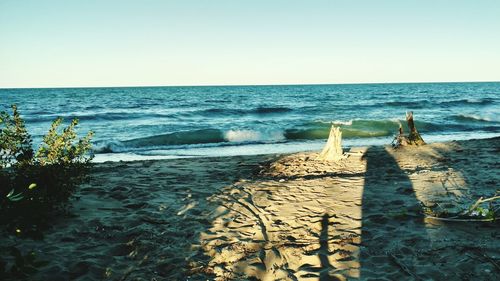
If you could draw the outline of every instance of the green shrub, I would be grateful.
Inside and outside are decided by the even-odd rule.
[[[58,117],[53,123],[49,131],[44,137],[42,146],[40,147],[35,156],[35,160],[40,166],[55,165],[62,165],[66,166],[84,163],[88,163],[91,159],[90,157],[86,157],[86,153],[90,150],[91,146],[90,140],[92,136],[92,132],[90,132],[83,138],[74,143],[77,138],[75,128],[78,124],[78,120],[74,119],[69,126],[64,129],[61,134],[58,134],[58,129],[64,119]]]
[[[58,211],[65,210],[69,199],[76,189],[87,177],[91,163],[92,155],[90,155],[92,131],[80,140],[76,133],[77,119],[73,120],[66,128],[60,129],[63,120],[59,118],[55,120],[36,152],[33,149],[32,140],[15,105],[12,105],[12,116],[5,112],[0,112],[0,223],[19,234],[22,231],[38,231],[43,224],[48,221],[48,216]]]
[[[5,168],[11,166],[20,166],[30,164],[33,158],[33,153],[31,136],[30,136],[25,127],[24,122],[21,118],[16,106],[12,105],[13,114],[12,118],[7,112],[0,112],[0,168]]]

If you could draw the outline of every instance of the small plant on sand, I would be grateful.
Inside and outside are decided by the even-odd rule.
[[[49,215],[65,209],[69,199],[79,184],[86,179],[91,163],[92,155],[90,155],[92,132],[79,139],[76,133],[76,127],[79,121],[75,119],[66,128],[60,129],[63,120],[59,118],[54,121],[49,131],[45,136],[37,151],[33,150],[32,139],[15,105],[12,105],[12,116],[6,112],[0,112],[0,224],[18,235],[30,232],[38,232],[41,225],[47,222]]]

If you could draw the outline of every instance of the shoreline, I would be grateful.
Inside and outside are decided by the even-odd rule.
[[[362,280],[373,277],[391,279],[419,278],[439,280],[467,278],[477,280],[493,280],[500,276],[498,267],[500,227],[497,223],[465,223],[433,221],[422,216],[428,209],[454,212],[468,206],[481,196],[492,196],[497,191],[499,182],[498,157],[500,138],[435,143],[416,148],[393,149],[381,146],[352,148],[346,161],[331,164],[315,161],[316,152],[222,157],[209,157],[100,163],[95,165],[90,182],[82,185],[72,201],[72,216],[56,220],[41,241],[8,237],[2,239],[0,247],[16,246],[24,250],[34,250],[40,258],[51,262],[33,278],[57,280],[78,279],[86,280],[152,278],[175,280],[237,280],[246,278],[296,280]]]
[[[92,162],[95,163],[118,162],[160,160],[167,160],[188,158],[225,157],[244,156],[288,154],[306,152],[311,152],[322,149],[327,139],[322,140],[311,140],[303,142],[295,142],[250,144],[237,144],[221,146],[213,146],[203,147],[170,149],[166,150],[158,150],[169,154],[147,155],[130,152],[102,153],[95,154],[95,157]],[[496,133],[483,133],[471,132],[469,135],[465,134],[458,137],[452,134],[435,136],[431,135],[424,136],[428,144],[473,140],[500,138],[500,134]],[[349,149],[361,146],[379,146],[390,145],[393,137],[381,137],[368,139],[360,138],[342,139],[344,149]]]

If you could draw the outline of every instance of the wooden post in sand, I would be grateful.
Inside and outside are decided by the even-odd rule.
[[[406,118],[410,132],[408,136],[404,135],[402,127],[400,123],[399,132],[399,133],[395,138],[393,142],[393,145],[395,148],[403,146],[412,145],[424,145],[425,143],[424,141],[418,132],[415,126],[413,118],[413,112],[407,112],[406,114]]]
[[[317,159],[324,161],[337,161],[344,158],[343,152],[341,144],[342,134],[339,127],[332,125],[327,142],[321,153],[319,155]]]

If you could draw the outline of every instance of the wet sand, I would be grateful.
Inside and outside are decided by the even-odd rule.
[[[82,186],[73,203],[72,217],[57,220],[41,241],[4,237],[0,246],[5,247],[13,245],[25,250],[35,250],[38,256],[51,262],[34,276],[35,280],[295,280],[492,280],[500,279],[500,224],[496,222],[446,222],[426,217],[430,210],[456,212],[469,206],[480,197],[491,197],[498,191],[500,138],[431,144],[416,149],[381,147],[352,148],[345,160],[335,163],[326,163],[315,160],[318,153],[301,153],[289,155],[272,155],[107,163],[95,165],[90,182]]]

